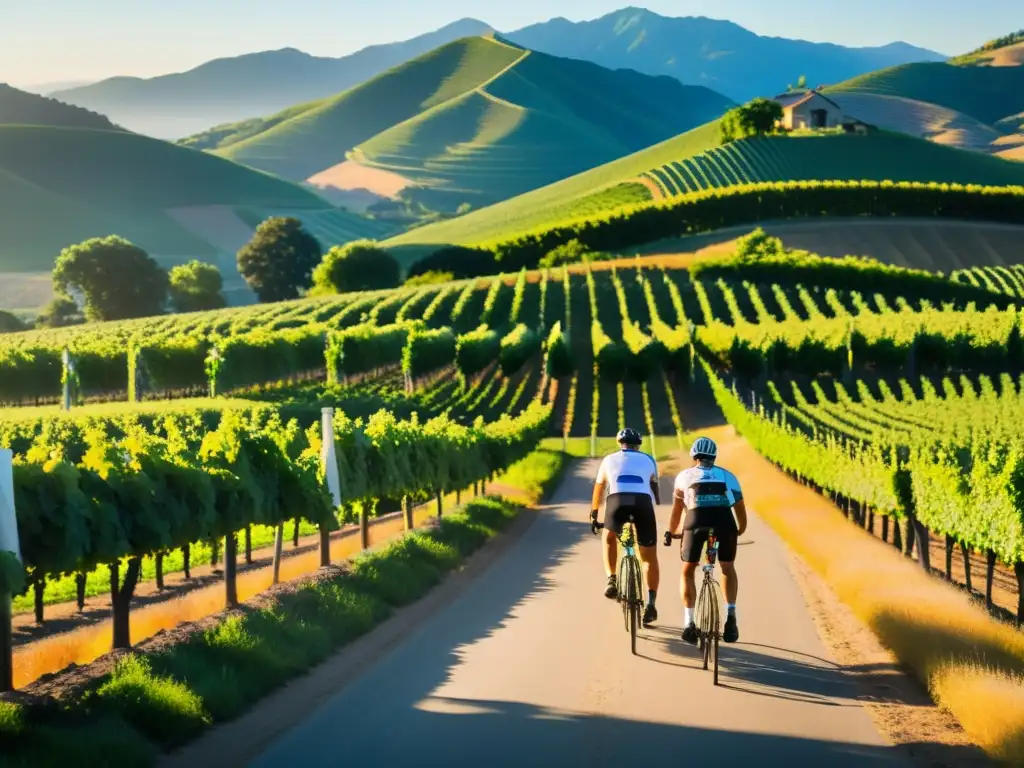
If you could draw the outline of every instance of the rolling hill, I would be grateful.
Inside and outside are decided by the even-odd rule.
[[[706,88],[685,86],[669,77],[656,78],[627,70],[611,71],[590,63],[548,56],[510,45],[495,37],[473,37],[448,44],[331,99],[291,108],[256,125],[252,120],[183,141],[190,146],[207,147],[223,157],[296,181],[308,181],[329,191],[366,189],[384,197],[400,197],[436,211],[454,212],[466,203],[475,208],[514,196],[627,155],[721,115],[732,103]]]
[[[41,125],[112,130],[119,129],[107,117],[83,108],[63,103],[57,100],[21,90],[0,82],[0,124]]]
[[[627,67],[647,74],[672,76],[685,83],[704,85],[739,102],[778,93],[804,73],[814,83],[833,83],[886,67],[918,61],[942,61],[945,55],[899,42],[878,47],[858,48],[758,35],[734,23],[701,17],[666,17],[641,8],[627,7],[593,20],[573,22],[562,17],[506,34],[507,38],[525,47],[555,55],[588,60],[610,68]]]
[[[386,241],[402,261],[412,261],[441,244],[476,244],[496,242],[559,223],[607,214],[629,203],[666,197],[696,190],[759,181],[818,180],[932,181],[1024,186],[1024,164],[941,145],[902,134],[882,131],[863,135],[829,134],[748,139],[721,146],[717,121],[620,160],[519,197],[452,220],[421,227]]]
[[[453,40],[490,31],[488,25],[472,19],[462,19],[432,32],[402,42],[370,46],[342,58],[318,57],[290,48],[214,60],[186,72],[169,74],[153,78],[115,77],[85,86],[54,92],[53,96],[67,102],[102,112],[132,130],[161,138],[175,139],[193,134],[215,125],[273,113],[298,103],[324,98],[355,86],[395,66]]]
[[[871,124],[954,146],[1010,157],[1020,157],[1024,146],[1024,42],[1016,41],[1004,46],[984,49],[943,62],[910,63],[863,75],[825,89],[825,93],[851,115]]]
[[[117,234],[132,240],[166,265],[198,257],[219,264],[228,287],[241,283],[234,265],[234,253],[249,237],[258,221],[253,214],[287,213],[309,221],[326,245],[363,236],[378,236],[389,230],[384,226],[332,207],[317,195],[294,184],[210,155],[128,132],[53,126],[0,125],[0,271],[7,273],[48,273],[62,247],[96,236]]]
[[[559,18],[501,34],[504,38],[524,47],[553,55],[590,61],[612,69],[627,68],[647,74],[672,76],[686,84],[707,86],[737,101],[778,92],[804,72],[815,82],[837,82],[883,67],[915,61],[937,61],[945,56],[900,42],[875,48],[856,48],[761,36],[729,22],[700,18],[669,18],[636,8],[625,8],[595,20],[575,23]],[[401,42],[372,46],[341,58],[315,57],[292,48],[214,60],[188,71],[152,78],[118,77],[52,94],[65,101],[101,112],[130,129],[162,138],[181,138],[217,125],[274,113],[294,104],[322,99],[356,86],[393,67],[456,39],[492,32],[489,24],[473,19],[462,19],[432,32]]]

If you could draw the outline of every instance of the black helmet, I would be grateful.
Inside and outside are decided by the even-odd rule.
[[[626,427],[619,431],[617,438],[617,442],[621,444],[625,444],[634,446],[638,446],[642,444],[642,436],[634,429]]]

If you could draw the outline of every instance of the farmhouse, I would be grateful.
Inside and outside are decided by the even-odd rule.
[[[834,102],[815,90],[801,90],[780,95],[773,99],[783,107],[782,127],[788,130],[838,128],[848,122],[841,108]]]

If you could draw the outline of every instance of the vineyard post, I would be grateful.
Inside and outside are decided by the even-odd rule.
[[[73,371],[73,365],[70,358],[70,352],[66,346],[62,351],[62,409],[68,412],[71,408],[71,375]]]
[[[0,451],[0,501],[0,553],[12,553],[19,563],[22,559],[14,504],[13,481],[13,452],[3,447]],[[13,691],[12,597],[9,592],[5,591],[0,594],[0,692]]]
[[[322,440],[321,463],[335,511],[342,506],[340,480],[336,455],[333,421],[334,409],[330,407],[321,408],[322,416]],[[330,564],[330,543],[329,530],[325,523],[320,523],[320,544],[321,566],[326,566]]]
[[[405,530],[408,531],[412,530],[414,526],[413,503],[411,495],[407,494],[403,499]]]
[[[275,537],[273,561],[273,584],[278,584],[280,580],[280,569],[283,546],[284,522],[277,524],[275,531]]]
[[[689,319],[688,323],[689,331],[689,381],[692,386],[695,380],[695,355],[694,338],[696,327],[693,321]]]

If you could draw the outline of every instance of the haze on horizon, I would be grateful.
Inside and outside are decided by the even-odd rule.
[[[322,0],[181,0],[171,5],[148,0],[99,0],[105,11],[91,10],[75,0],[34,0],[30,3],[13,3],[0,14],[0,81],[21,87],[68,81],[97,80],[116,75],[148,77],[187,70],[212,59],[290,47],[318,56],[342,56],[369,45],[407,39],[465,17],[476,18],[506,32],[561,15],[574,21],[596,18],[631,4],[667,16],[704,16],[732,21],[758,34],[868,47],[900,40],[951,55],[969,50],[992,38],[1024,27],[1024,19],[1019,0],[933,0],[923,10],[921,0],[860,0],[856,3],[823,3],[818,0],[785,0],[786,12],[757,0],[522,0],[512,4],[481,0],[378,0],[370,5],[346,0],[328,5]]]

